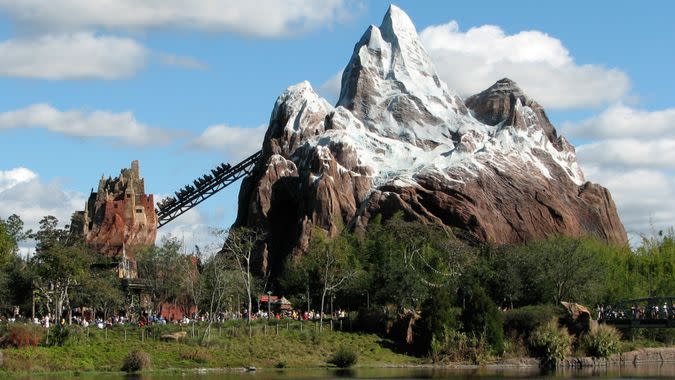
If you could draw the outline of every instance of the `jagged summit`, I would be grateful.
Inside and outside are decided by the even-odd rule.
[[[441,80],[409,17],[397,7],[391,5],[380,26],[370,26],[357,43],[343,73],[340,97],[334,108],[318,95],[307,81],[288,88],[276,101],[263,146],[263,155],[253,174],[242,182],[239,210],[235,226],[264,226],[270,236],[260,255],[262,268],[275,268],[289,252],[301,253],[306,249],[313,228],[318,227],[337,234],[336,219],[343,225],[363,228],[375,214],[382,214],[386,218],[401,210],[407,218],[454,228],[474,239],[499,243],[515,243],[557,234],[577,236],[589,233],[610,242],[625,243],[627,239],[609,192],[600,186],[585,182],[573,147],[557,133],[541,106],[529,97],[512,81],[506,78],[464,101]]]
[[[405,141],[427,150],[432,149],[438,145],[438,138],[448,138],[470,120],[462,120],[468,112],[461,99],[440,80],[430,57],[424,48],[410,19],[401,9],[391,5],[380,26],[370,26],[356,45],[351,58],[343,72],[341,90],[337,106],[343,106],[353,113],[370,130],[384,136]]]
[[[521,129],[526,129],[528,123],[535,123],[544,133],[550,142],[560,151],[567,149],[573,149],[569,143],[563,138],[558,136],[554,127],[550,122],[542,106],[526,95],[516,82],[508,78],[502,78],[487,89],[466,99],[465,104],[473,111],[473,115],[481,122],[493,126],[502,125],[515,126]],[[517,111],[522,109],[526,106],[533,115],[530,121],[526,120],[523,114]]]

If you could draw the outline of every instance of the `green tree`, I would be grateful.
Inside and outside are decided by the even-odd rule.
[[[442,287],[431,289],[430,296],[422,303],[420,320],[415,323],[415,351],[420,354],[429,354],[431,350],[433,342],[445,342],[446,337],[449,330],[457,328],[457,322],[452,307],[452,298],[449,289]]]
[[[330,294],[334,294],[343,287],[346,286],[349,280],[356,276],[358,268],[358,262],[346,235],[339,235],[332,239],[328,239],[322,231],[316,229],[315,234],[311,242],[309,252],[301,259],[301,265],[309,267],[313,276],[319,279],[321,292],[320,311],[321,316],[320,323],[320,330],[322,330],[324,317],[326,296]]]
[[[79,305],[92,307],[95,311],[103,313],[104,320],[112,314],[124,308],[126,299],[126,296],[122,289],[120,280],[117,276],[117,272],[109,269],[109,267],[105,267],[100,269],[91,269],[89,275],[82,279],[78,293],[74,302]]]
[[[641,276],[644,280],[645,285],[648,296],[667,296],[675,293],[675,233],[672,228],[666,232],[660,231],[650,236],[646,235],[642,236],[642,244],[636,251],[636,265]]]
[[[185,257],[181,254],[182,244],[176,237],[164,237],[159,246],[155,246],[140,250],[136,255],[138,272],[139,278],[143,279],[149,289],[155,311],[162,304],[166,302],[176,302],[181,294],[181,285],[184,274],[181,270],[181,262]]]
[[[371,280],[369,287],[374,293],[375,300],[381,304],[394,304],[400,308],[409,307],[415,308],[426,298],[430,289],[445,286],[456,288],[456,282],[468,259],[470,251],[467,246],[457,240],[447,231],[436,226],[404,221],[400,214],[382,224],[378,216],[369,227],[365,236],[363,246],[365,264]]]
[[[34,236],[36,240],[36,251],[31,261],[31,266],[35,275],[33,284],[43,297],[48,300],[47,307],[49,311],[53,303],[55,317],[60,318],[63,314],[64,307],[69,304],[72,286],[80,284],[87,275],[93,256],[82,243],[70,236],[67,229],[58,228],[58,219],[52,216],[46,216],[40,222],[40,228]]]
[[[264,240],[264,234],[258,230],[241,227],[227,231],[222,251],[218,254],[223,255],[227,267],[237,272],[241,281],[240,283],[245,291],[248,305],[247,312],[247,321],[249,328],[249,336],[252,332],[251,327],[252,300],[255,283],[252,270],[252,261],[254,258],[254,254]],[[224,231],[219,234],[225,235]]]
[[[501,354],[504,350],[503,333],[503,318],[501,312],[490,298],[482,287],[474,286],[466,298],[466,304],[461,313],[460,318],[464,331],[476,337],[485,337],[495,353]]]

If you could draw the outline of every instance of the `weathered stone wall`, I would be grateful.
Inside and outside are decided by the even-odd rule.
[[[102,177],[99,182],[98,190],[91,193],[85,205],[85,211],[76,213],[73,217],[73,231],[82,234],[86,242],[96,250],[108,256],[117,257],[125,256],[132,261],[137,248],[154,245],[157,229],[157,218],[154,206],[154,198],[152,194],[145,194],[144,180],[140,176],[140,170],[138,161],[133,161],[130,168],[122,169],[120,174],[117,178]]]

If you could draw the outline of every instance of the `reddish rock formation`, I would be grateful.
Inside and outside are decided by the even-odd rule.
[[[375,215],[382,214],[386,218],[401,210],[407,219],[451,227],[467,239],[500,243],[517,243],[558,234],[571,236],[592,235],[611,243],[627,244],[627,237],[609,192],[603,187],[585,181],[573,147],[564,137],[559,136],[540,105],[525,95],[514,82],[504,78],[488,89],[463,101],[440,80],[409,19],[400,9],[391,6],[380,27],[371,26],[357,44],[343,74],[340,98],[335,108],[318,96],[307,81],[291,87],[277,99],[264,141],[262,157],[251,175],[243,181],[239,196],[239,211],[234,226],[262,227],[269,235],[259,257],[261,270],[275,270],[287,255],[305,251],[313,228],[318,227],[336,234],[340,225],[363,229]]]
[[[98,191],[91,193],[84,210],[76,213],[73,217],[72,227],[74,232],[81,234],[89,245],[98,252],[108,256],[119,258],[123,264],[121,268],[121,277],[136,277],[134,266],[134,253],[138,248],[154,245],[157,229],[157,221],[152,194],[145,195],[144,181],[140,176],[140,171],[138,161],[132,161],[131,168],[122,169],[119,177],[113,178],[101,178],[99,182]],[[129,266],[125,269],[124,264],[127,260]]]

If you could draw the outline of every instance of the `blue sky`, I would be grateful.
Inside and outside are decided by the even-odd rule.
[[[286,87],[307,79],[326,98],[336,98],[336,78],[368,24],[379,24],[390,2],[382,1],[215,1],[158,0],[103,2],[83,0],[0,0],[0,139],[0,218],[17,212],[32,226],[43,214],[55,214],[64,220],[78,208],[102,174],[115,175],[133,159],[139,159],[148,192],[167,195],[222,161],[235,161],[258,149],[275,99]],[[543,104],[557,128],[577,146],[579,159],[588,179],[609,187],[628,231],[634,234],[675,225],[675,100],[672,93],[675,86],[675,27],[670,19],[675,7],[666,1],[636,4],[627,2],[501,2],[398,1],[399,5],[412,19],[444,82],[464,96],[482,90],[505,75],[515,79],[528,94]],[[236,214],[236,185],[166,227],[166,232],[203,236],[205,225],[228,227]]]

